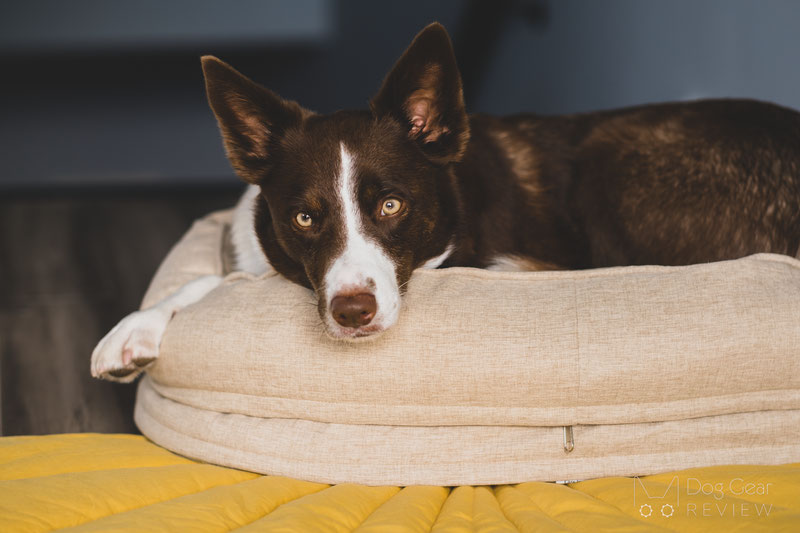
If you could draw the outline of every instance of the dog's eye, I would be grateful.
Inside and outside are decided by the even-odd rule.
[[[295,221],[299,227],[303,228],[307,228],[311,227],[313,221],[312,220],[311,216],[303,212],[296,214]]]
[[[394,215],[398,213],[402,207],[402,202],[398,199],[394,198],[390,198],[383,201],[380,212],[381,216],[390,216]]]

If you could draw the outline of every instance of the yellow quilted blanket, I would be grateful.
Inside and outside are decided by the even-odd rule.
[[[382,532],[651,531],[800,531],[800,464],[777,466],[730,466],[694,469],[640,478],[606,478],[566,484],[532,482],[517,485],[445,488],[426,486],[401,487],[333,486],[250,473],[191,461],[162,449],[139,436],[123,435],[74,434],[37,437],[0,437],[0,531],[47,531],[63,528],[79,531],[157,531]]]

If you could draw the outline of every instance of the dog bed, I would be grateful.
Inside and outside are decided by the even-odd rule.
[[[777,466],[728,466],[693,469],[640,478],[605,478],[566,485],[536,482],[488,487],[387,486],[373,487],[349,484],[332,486],[273,476],[267,476],[195,462],[173,454],[137,436],[83,434],[0,438],[0,521],[3,531],[40,532],[68,527],[77,532],[201,531],[342,532],[414,532],[619,531],[662,530],[673,531],[794,531],[800,520],[800,464]]]
[[[206,298],[176,314],[167,329],[159,358],[139,385],[135,419],[142,432],[154,442],[186,456],[236,468],[318,482],[376,485],[477,485],[653,474],[683,468],[731,464],[778,464],[800,461],[800,261],[780,255],[761,254],[737,260],[684,267],[641,266],[574,272],[503,273],[461,268],[416,272],[412,278],[399,323],[379,338],[354,344],[330,340],[321,330],[312,293],[273,274],[257,278],[236,272]],[[198,221],[162,264],[144,300],[145,308],[200,274],[223,274],[228,211]]]

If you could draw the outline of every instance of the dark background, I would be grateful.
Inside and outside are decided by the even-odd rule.
[[[194,219],[210,211],[231,205],[242,188],[225,160],[215,123],[205,101],[198,56],[211,52],[286,97],[318,112],[365,106],[393,62],[422,27],[437,19],[450,30],[459,60],[469,110],[501,114],[514,112],[567,113],[660,101],[715,97],[753,97],[800,109],[800,3],[788,1],[722,0],[624,0],[378,1],[292,0],[278,1],[142,0],[135,2],[91,0],[4,0],[0,5],[0,389],[2,435],[76,431],[136,431],[130,418],[134,387],[93,381],[88,374],[89,355],[96,341],[125,314],[135,309],[160,259]]]

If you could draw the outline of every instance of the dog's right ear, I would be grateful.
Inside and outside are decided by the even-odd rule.
[[[285,101],[274,93],[250,80],[227,64],[215,57],[206,55],[201,60],[209,103],[218,121],[227,155],[233,167],[242,179],[249,183],[258,184],[269,167],[270,146],[277,139],[291,126],[299,124],[310,112],[304,109],[295,102]]]

